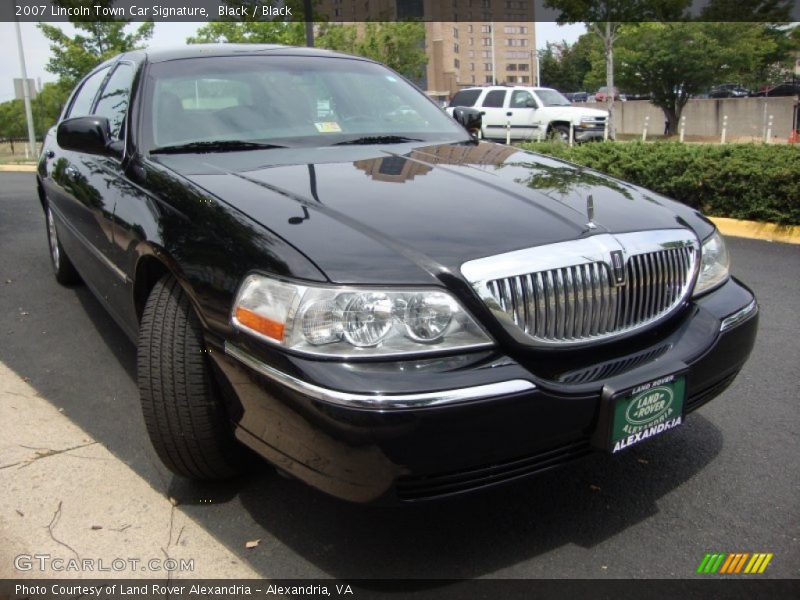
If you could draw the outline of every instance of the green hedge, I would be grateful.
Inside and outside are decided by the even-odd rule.
[[[800,148],[789,145],[733,144],[728,145],[684,144],[673,142],[661,142],[646,144],[639,142],[607,142],[584,144],[572,147],[555,143],[530,143],[521,145],[526,149],[577,163],[644,187],[697,208],[709,216],[729,217],[795,225],[800,224]]]

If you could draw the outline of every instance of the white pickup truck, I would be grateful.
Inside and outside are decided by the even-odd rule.
[[[482,137],[494,139],[506,139],[508,135],[514,140],[560,139],[568,142],[572,124],[573,139],[579,142],[603,138],[608,112],[603,110],[573,106],[559,91],[549,88],[514,86],[488,86],[463,89],[456,93],[446,111],[453,117],[453,108],[461,106],[479,109],[483,115]]]

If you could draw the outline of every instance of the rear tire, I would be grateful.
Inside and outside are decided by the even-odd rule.
[[[80,283],[81,279],[73,264],[67,255],[58,237],[54,216],[52,211],[46,202],[45,210],[48,244],[50,260],[57,282],[64,286],[68,286]]]
[[[161,461],[175,474],[192,479],[218,479],[230,477],[240,473],[247,459],[243,448],[235,441],[232,425],[226,411],[206,354],[201,325],[187,295],[173,276],[164,276],[154,287],[145,305],[141,322],[137,353],[139,386],[144,420],[150,439]]]

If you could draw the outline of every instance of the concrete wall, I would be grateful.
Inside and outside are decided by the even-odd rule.
[[[728,116],[727,127],[727,139],[732,141],[738,138],[763,138],[765,126],[769,115],[773,116],[772,137],[785,140],[791,132],[793,108],[797,101],[794,97],[773,98],[709,99],[691,99],[684,109],[683,114],[686,118],[686,136],[720,137],[724,116]],[[641,134],[646,117],[649,116],[648,134],[662,134],[664,129],[664,119],[663,112],[648,101],[615,102],[615,112],[617,132],[624,134]],[[603,108],[603,105],[596,103],[584,103],[580,105],[595,108]]]

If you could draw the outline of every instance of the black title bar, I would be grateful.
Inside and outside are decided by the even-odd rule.
[[[676,21],[689,20],[718,21],[787,22],[800,20],[800,0],[758,0],[744,8],[739,0],[653,0],[649,2],[634,2],[626,0],[573,0],[568,3],[551,0],[371,0],[310,0],[311,20],[306,15],[307,0],[3,0],[0,4],[0,21],[103,21],[206,22],[219,20],[272,21],[339,21],[343,22],[392,21],[533,22],[606,22]],[[554,4],[568,9],[554,8]]]

